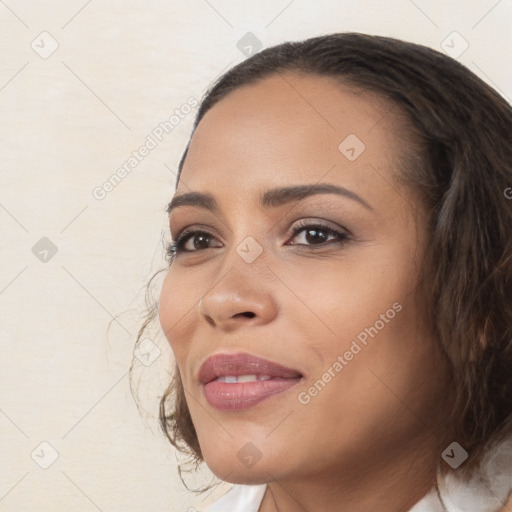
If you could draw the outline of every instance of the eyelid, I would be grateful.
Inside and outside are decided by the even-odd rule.
[[[219,231],[212,227],[201,224],[191,224],[180,229],[175,237],[172,236],[172,229],[171,232],[171,236],[174,241],[177,241],[185,235],[191,232],[204,232],[218,239],[220,234],[221,238],[223,233],[219,233]]]
[[[289,230],[290,235],[294,234],[294,229],[299,226],[304,227],[315,225],[321,226],[325,229],[331,229],[335,231],[344,231],[348,236],[353,236],[353,234],[349,229],[342,225],[321,217],[303,217],[291,223],[291,226]],[[176,241],[186,233],[191,232],[202,231],[215,237],[218,238],[217,234],[211,232],[213,231],[220,232],[216,229],[199,223],[200,224],[192,224],[179,230],[175,238],[172,235],[172,230],[170,230],[172,239]],[[275,224],[271,229],[275,230]],[[222,233],[219,234],[223,237]]]
[[[300,227],[317,226],[321,227],[327,230],[331,230],[345,233],[350,236],[352,236],[352,232],[344,226],[329,220],[318,217],[306,217],[302,218],[292,225],[291,232],[294,233],[295,229]]]

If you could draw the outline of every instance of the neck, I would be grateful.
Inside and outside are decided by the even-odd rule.
[[[389,457],[380,464],[370,457],[348,467],[334,468],[320,475],[305,474],[300,478],[269,481],[259,512],[314,512],[320,510],[334,510],[338,512],[366,512],[371,509],[381,512],[407,512],[434,487],[436,480],[437,451],[430,448],[430,456],[424,456],[418,451],[403,453],[393,458]]]

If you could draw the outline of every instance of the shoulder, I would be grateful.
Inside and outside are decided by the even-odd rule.
[[[267,486],[266,484],[256,485],[249,485],[235,484],[228,492],[217,501],[208,507],[204,512],[257,512],[262,501]]]

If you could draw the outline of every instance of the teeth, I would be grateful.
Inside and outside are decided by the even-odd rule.
[[[252,382],[257,380],[257,376],[255,375],[242,375],[237,377],[237,382]]]
[[[240,383],[249,382],[253,382],[259,380],[270,380],[272,376],[266,375],[242,375],[238,376],[219,376],[216,380],[219,382],[231,383],[235,383],[240,382]]]
[[[235,376],[222,376],[217,378],[217,380],[221,382],[232,383],[236,383],[237,381],[237,377]]]

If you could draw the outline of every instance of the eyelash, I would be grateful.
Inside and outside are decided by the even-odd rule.
[[[176,255],[182,252],[187,252],[191,253],[200,251],[205,249],[197,249],[192,251],[183,249],[184,244],[192,237],[201,234],[211,237],[214,235],[202,230],[194,230],[188,231],[186,230],[179,234],[176,241],[168,244],[166,248],[166,256],[172,260]],[[292,238],[294,238],[301,232],[308,228],[324,232],[329,236],[334,235],[338,238],[334,243],[336,245],[342,245],[349,241],[349,236],[345,233],[319,223],[305,223],[294,227],[292,234]],[[319,244],[310,245],[300,244],[295,244],[313,251],[317,248],[323,248],[327,245],[333,245],[332,241],[330,242],[323,242]]]

